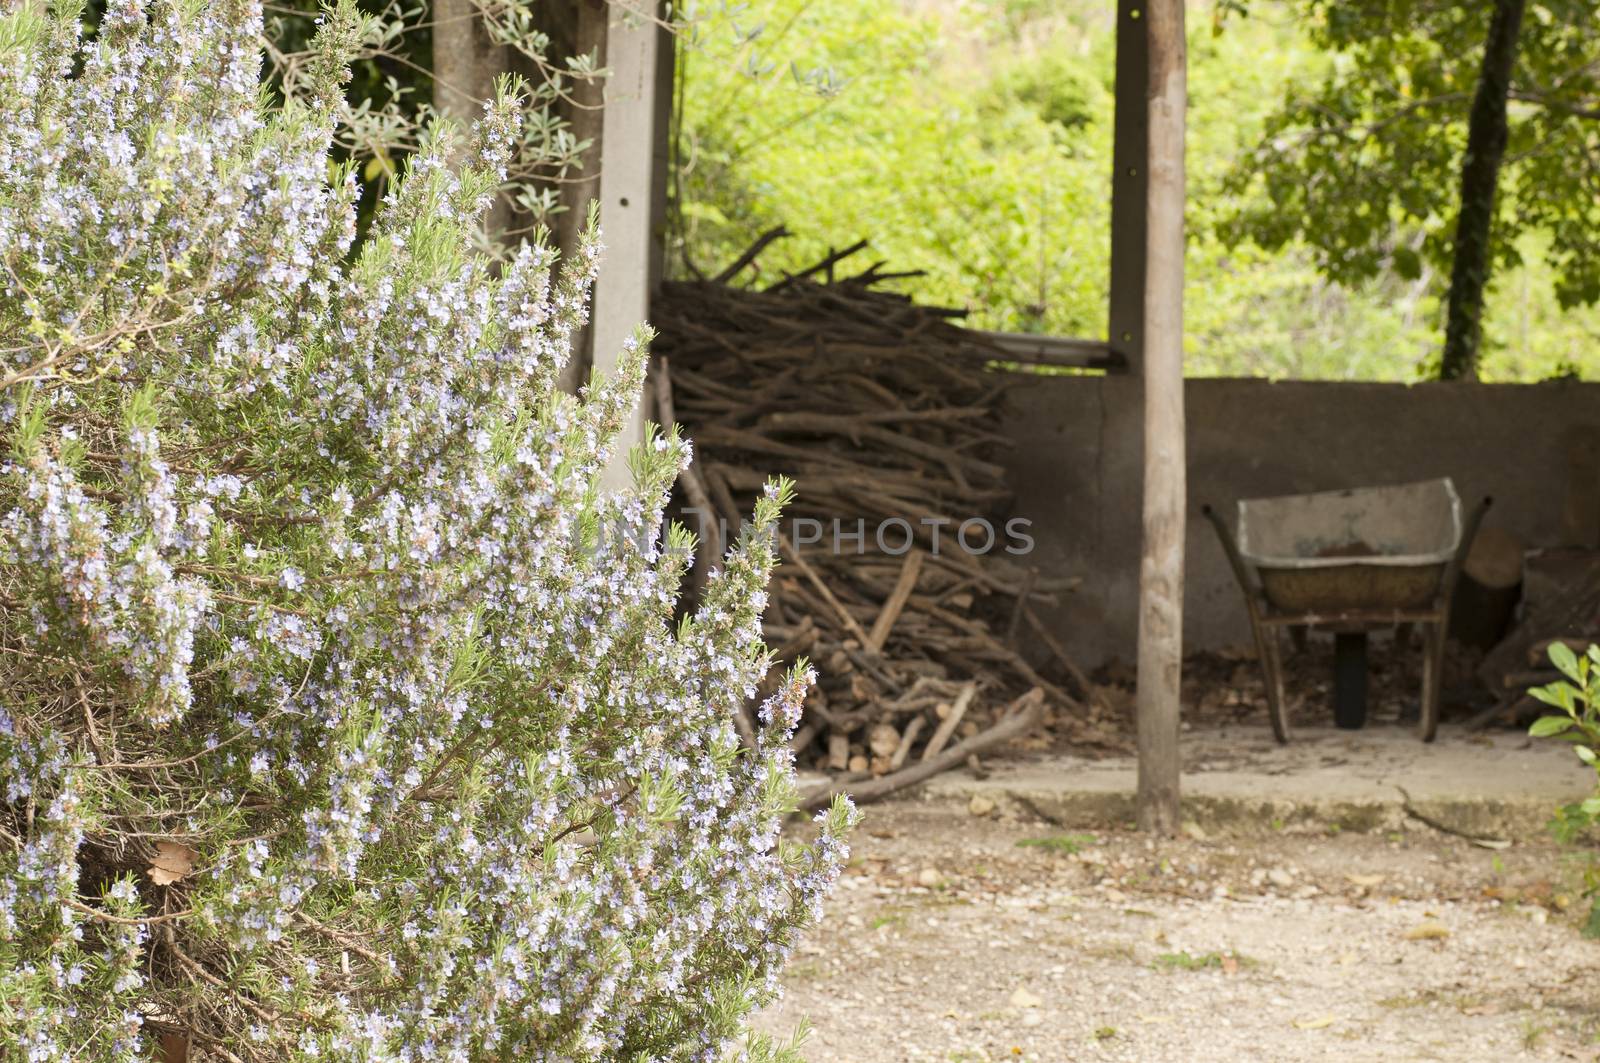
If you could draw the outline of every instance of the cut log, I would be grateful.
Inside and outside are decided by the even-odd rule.
[[[938,756],[872,781],[853,785],[835,786],[831,784],[815,789],[801,800],[802,807],[813,810],[827,806],[839,794],[848,793],[857,804],[868,803],[921,782],[949,768],[966,762],[968,758],[1028,732],[1040,721],[1044,705],[1043,692],[1035,689],[1016,700],[998,724],[967,739]]]
[[[848,735],[836,731],[830,733],[828,737],[828,764],[831,770],[842,771],[848,767],[850,758],[850,745]]]
[[[1504,637],[1512,622],[1516,606],[1521,597],[1524,544],[1499,526],[1489,525],[1479,529],[1460,572],[1452,604],[1449,626],[1450,635],[1463,645],[1486,651]]]

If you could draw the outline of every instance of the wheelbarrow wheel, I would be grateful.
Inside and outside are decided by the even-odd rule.
[[[1351,730],[1364,728],[1366,722],[1368,687],[1367,635],[1365,631],[1350,632],[1340,631],[1335,636],[1334,699],[1335,724],[1338,728]]]

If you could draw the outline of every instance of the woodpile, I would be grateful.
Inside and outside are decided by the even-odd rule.
[[[1527,721],[1543,713],[1543,707],[1526,691],[1562,678],[1548,660],[1549,645],[1560,640],[1580,655],[1591,644],[1600,643],[1600,552],[1588,549],[1555,549],[1532,552],[1524,562],[1524,598],[1521,618],[1501,642],[1484,657],[1478,669],[1479,679],[1499,698],[1495,705],[1474,719],[1469,726],[1478,727],[1500,720]]]
[[[950,321],[960,313],[922,306],[879,285],[894,276],[877,267],[837,280],[832,271],[854,248],[758,291],[724,283],[737,269],[710,280],[666,283],[651,312],[657,331],[653,377],[661,421],[681,423],[695,446],[695,464],[682,482],[687,524],[702,540],[700,568],[719,555],[768,478],[782,474],[796,481],[796,499],[779,529],[782,563],[772,586],[764,632],[777,661],[769,686],[795,657],[808,657],[820,672],[794,743],[802,764],[829,771],[835,784],[876,794],[918,781],[960,751],[960,761],[1035,722],[1069,732],[1088,719],[1089,686],[1036,613],[1078,582],[1033,565],[1025,525],[1008,524],[1010,496],[1000,462],[1005,394],[1015,377],[992,368],[1005,354]],[[698,519],[708,509],[725,524]]]

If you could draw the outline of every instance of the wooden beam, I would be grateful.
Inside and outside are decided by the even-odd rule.
[[[657,280],[659,219],[656,213],[661,188],[655,159],[661,143],[656,126],[667,111],[659,103],[664,29],[658,21],[644,17],[631,5],[611,5],[606,42],[606,62],[611,74],[606,83],[600,158],[600,218],[606,250],[595,288],[592,321],[592,365],[602,373],[614,372],[624,343],[635,327],[647,318],[651,292]],[[603,480],[605,488],[617,490],[630,484],[626,453],[643,438],[643,404],[631,414]],[[641,4],[660,19],[660,3]]]
[[[1018,363],[1121,372],[1128,368],[1122,358],[1104,341],[1040,335],[967,329],[967,335],[976,341],[972,346],[972,354],[987,360],[1013,361]]]
[[[1127,372],[1138,373],[1143,369],[1145,343],[1144,318],[1147,212],[1148,112],[1146,94],[1149,77],[1149,66],[1146,9],[1150,0],[1118,0],[1117,7],[1109,313],[1108,339],[1111,349],[1122,357]]]
[[[1186,496],[1183,343],[1186,63],[1184,0],[1147,0],[1145,13],[1149,61],[1147,222],[1144,299],[1144,494],[1136,705],[1138,758],[1137,817],[1140,829],[1168,835],[1179,827],[1179,745]]]

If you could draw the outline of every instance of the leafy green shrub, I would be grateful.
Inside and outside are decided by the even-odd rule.
[[[656,536],[667,494],[689,451],[676,434],[655,434],[633,457],[634,489],[602,494],[598,476],[643,379],[646,331],[630,342],[618,374],[569,397],[555,387],[597,267],[597,234],[558,268],[548,250],[524,246],[497,269],[469,249],[518,127],[514,85],[483,119],[459,171],[449,135],[433,135],[386,198],[365,244],[351,254],[356,178],[328,161],[343,57],[363,28],[349,5],[325,16],[307,100],[264,108],[255,3],[115,0],[87,40],[73,8],[24,1],[0,5],[0,1058],[143,1061],[159,1039],[184,1041],[192,1058],[244,1060],[714,1059],[728,1048],[838,873],[852,810],[835,805],[810,847],[778,837],[795,792],[788,740],[809,675],[799,669],[762,709],[755,750],[741,750],[730,717],[766,669],[759,627],[782,488],[774,486],[693,615],[672,620],[688,536]]]
[[[1554,737],[1572,743],[1576,755],[1597,773],[1596,793],[1581,802],[1569,804],[1558,809],[1550,827],[1562,844],[1573,844],[1600,822],[1600,646],[1591,646],[1581,657],[1561,642],[1551,643],[1548,653],[1552,662],[1566,679],[1529,691],[1537,699],[1560,710],[1560,714],[1544,716],[1533,723],[1529,733],[1535,737]],[[1600,868],[1592,863],[1586,873],[1588,894],[1593,899],[1586,931],[1587,936],[1600,936]]]

